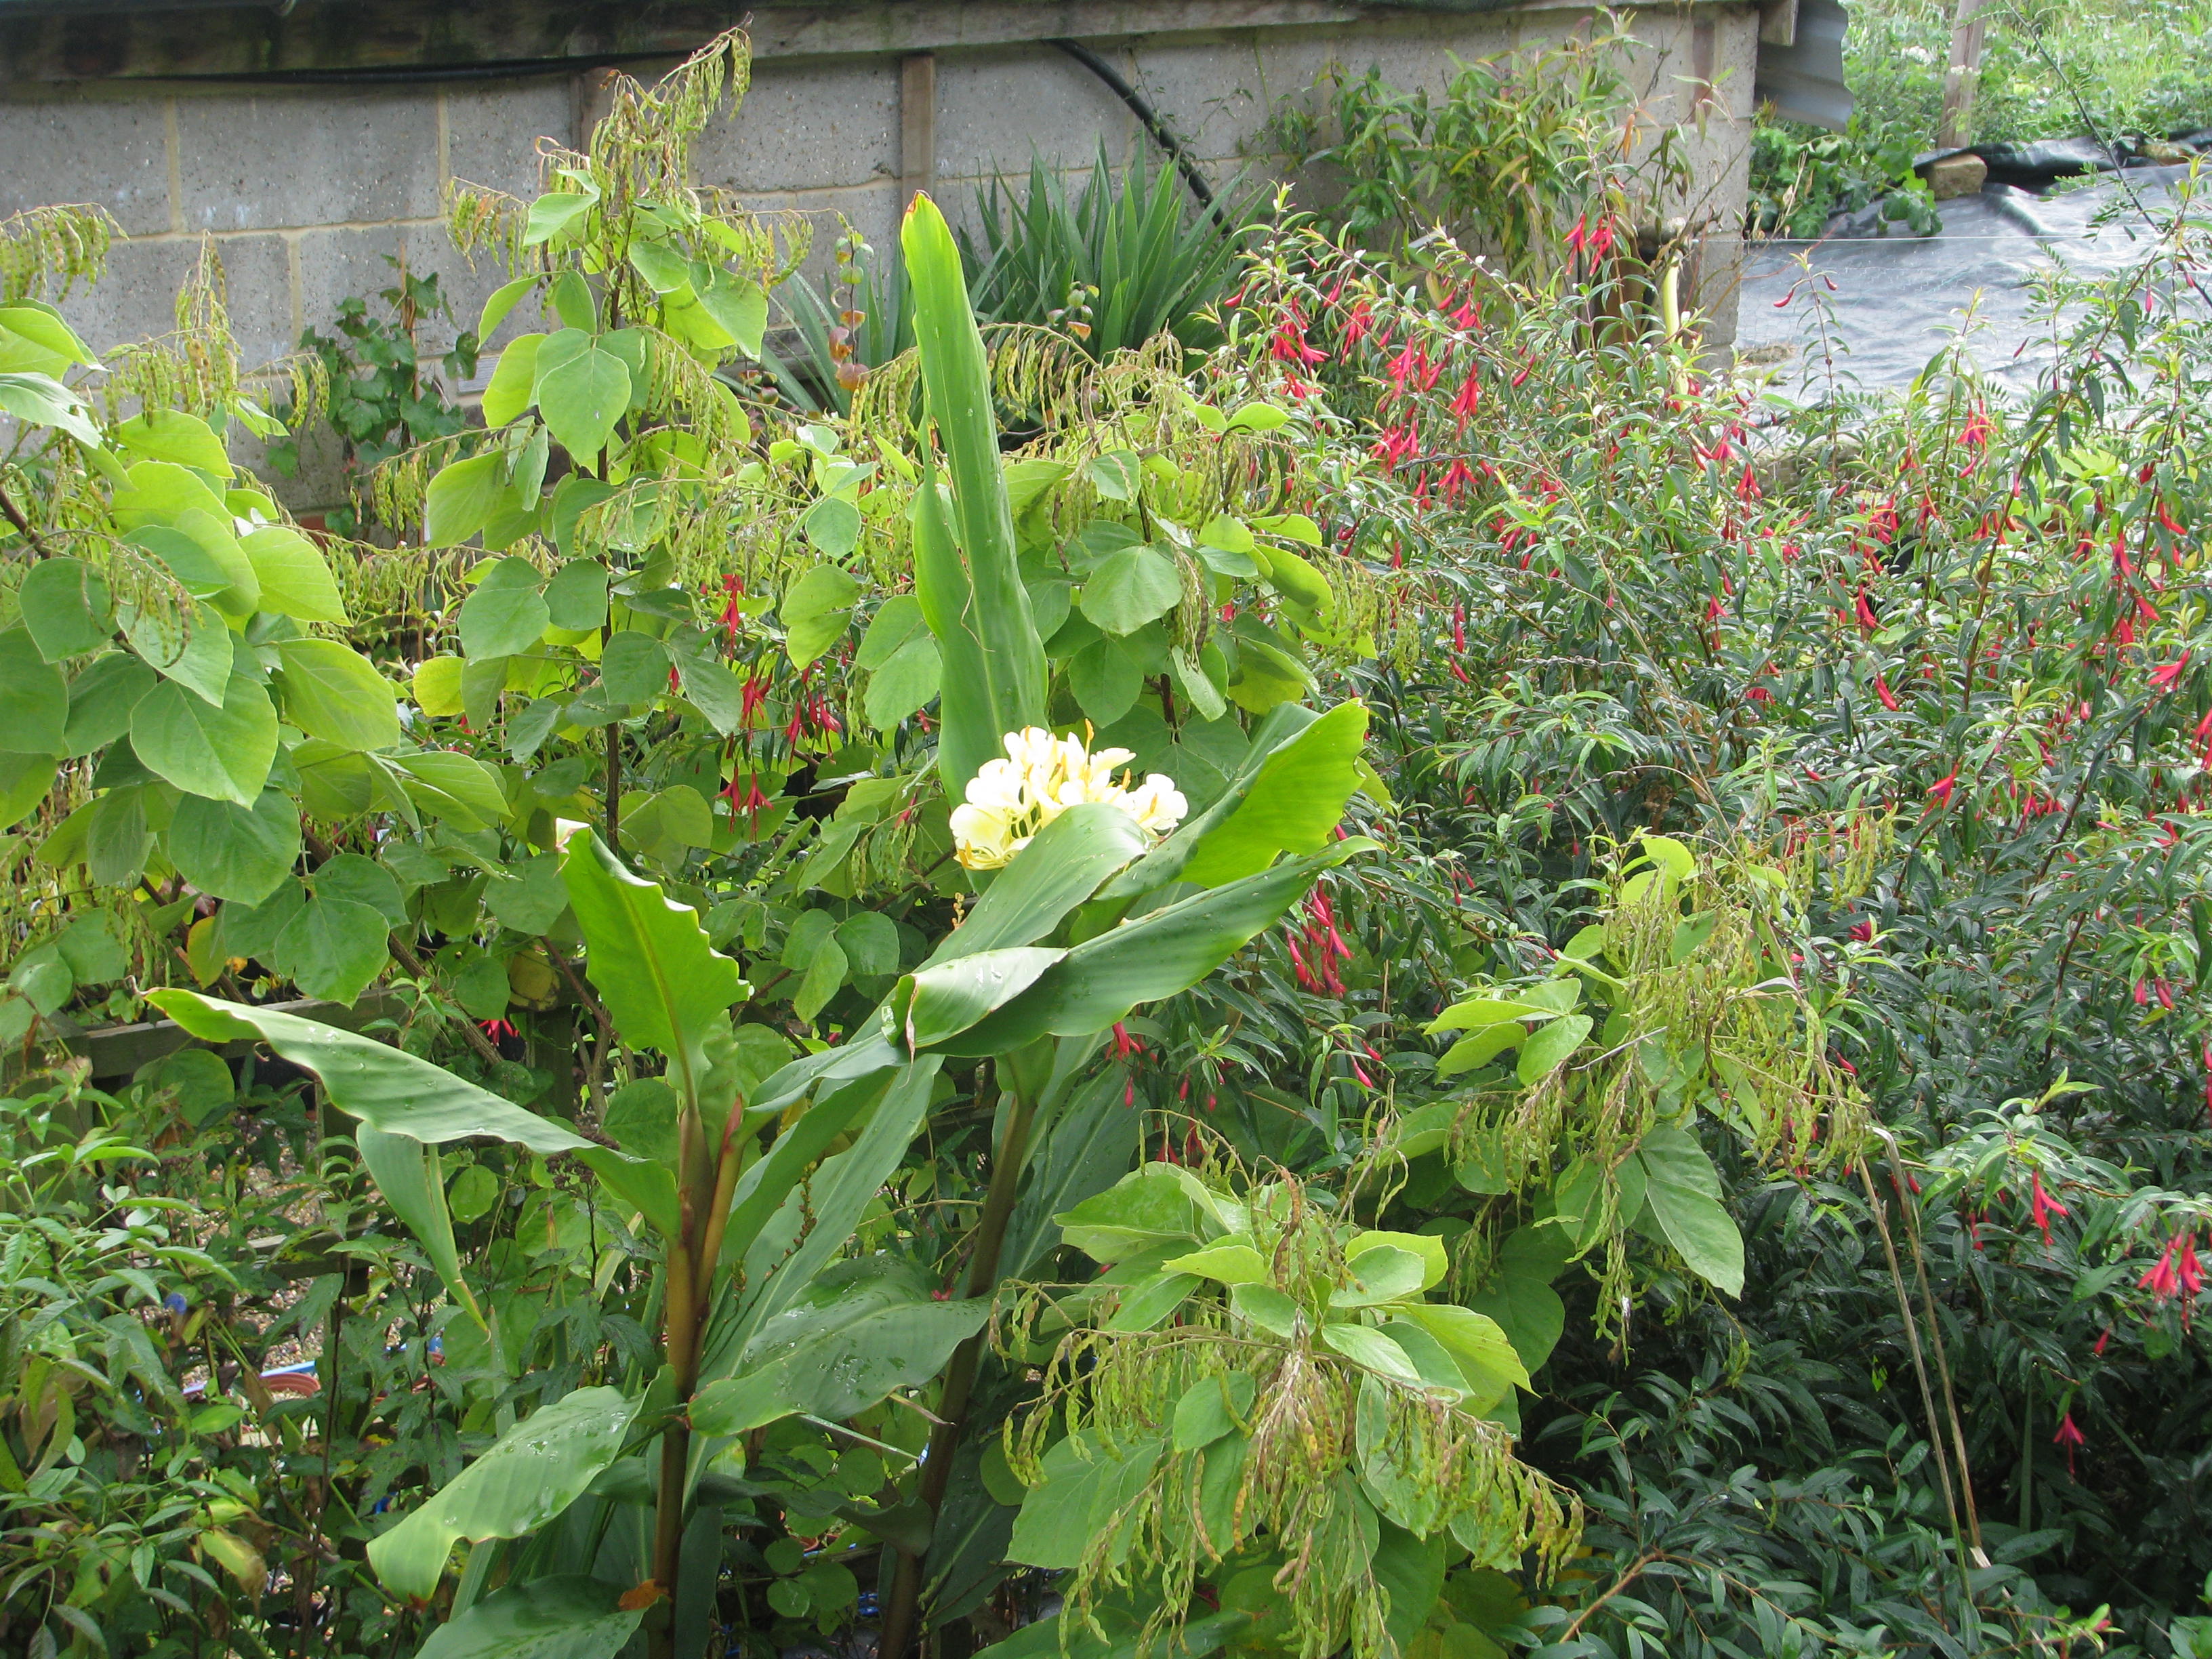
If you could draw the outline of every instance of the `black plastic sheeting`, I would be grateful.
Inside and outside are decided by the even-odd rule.
[[[1893,390],[1908,385],[1955,336],[1972,306],[1978,325],[1970,338],[1970,354],[1984,373],[2017,390],[2028,390],[2057,355],[2050,321],[2033,321],[2035,275],[2060,262],[2081,276],[2108,276],[2141,258],[2178,205],[2174,186],[2189,177],[2186,165],[2130,167],[2109,179],[2045,196],[2002,184],[1941,204],[1942,231],[1935,236],[1880,235],[1870,215],[1846,223],[1819,242],[1767,241],[1747,249],[1735,349],[1751,362],[1774,366],[1776,389],[1802,398],[1836,389]],[[2209,170],[2191,216],[2212,208],[2212,168]]]

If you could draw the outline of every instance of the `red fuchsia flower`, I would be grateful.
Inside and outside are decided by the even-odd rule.
[[[1854,922],[1849,931],[1849,935],[1855,942],[1870,942],[1873,938],[1875,924],[1870,917]]]
[[[742,779],[734,776],[721,793],[729,801],[732,815],[738,813],[756,814],[770,804],[769,799],[759,790],[757,775],[748,773]]]
[[[2087,1443],[2084,1436],[2072,1418],[2069,1411],[2064,1415],[2053,1439],[2054,1443],[2063,1447],[2066,1452],[2070,1479],[2075,1477],[2075,1453]]]
[[[1966,447],[1979,450],[1986,447],[1993,429],[1982,406],[1977,404],[1971,412],[1960,435],[1960,441]]]
[[[1355,302],[1346,315],[1342,326],[1342,337],[1345,349],[1347,353],[1369,334],[1373,326],[1371,301],[1363,297]]]
[[[507,1037],[520,1036],[519,1028],[501,1018],[489,1020],[479,1022],[479,1028],[489,1037],[495,1041]]]
[[[1609,216],[1597,215],[1595,224],[1590,222],[1591,216],[1586,213],[1564,239],[1566,246],[1578,254],[1587,252],[1592,258],[1601,258],[1610,252],[1613,245],[1613,229]]]
[[[1456,422],[1455,430],[1462,431],[1469,420],[1476,412],[1480,401],[1480,369],[1477,366],[1471,368],[1449,406]]]
[[[2183,657],[2173,663],[2160,665],[2150,672],[2149,678],[2153,685],[2161,690],[2171,689],[2188,665],[2194,652],[2185,652]]]
[[[2070,1211],[2048,1194],[2040,1179],[2039,1172],[2032,1172],[2032,1218],[2041,1232],[2047,1250],[2051,1245],[2050,1218],[2053,1216],[2064,1217],[2070,1215]]]
[[[1442,482],[1442,493],[1447,503],[1455,501],[1462,491],[1473,488],[1475,483],[1475,476],[1463,459],[1455,459],[1446,471]]]
[[[1123,1023],[1116,1021],[1112,1027],[1112,1054],[1115,1060],[1123,1060],[1146,1052],[1142,1041],[1127,1031]]]
[[[1287,936],[1286,944],[1300,987],[1309,992],[1341,997],[1346,990],[1335,965],[1338,960],[1349,960],[1352,954],[1337,928],[1331,900],[1326,891],[1317,888],[1310,892],[1304,905],[1304,919],[1298,931]]]
[[[1881,624],[1870,605],[1867,590],[1862,587],[1856,595],[1856,616],[1859,625],[1870,632],[1877,630]]]
[[[2203,1283],[2203,1267],[2197,1254],[2193,1230],[2169,1237],[2157,1261],[2137,1280],[2137,1288],[2148,1291],[2159,1306],[2181,1297],[2192,1302]]]
[[[1413,427],[1407,426],[1386,428],[1372,448],[1371,453],[1382,461],[1387,471],[1417,454],[1419,447],[1418,436]]]
[[[1948,805],[1958,775],[1956,769],[1930,787],[1928,793],[1929,799],[1938,805]]]
[[[2093,1346],[2093,1353],[2098,1356],[2103,1355],[2112,1334],[2112,1328],[2108,1326],[2101,1332],[2100,1336]]]
[[[1899,701],[1888,685],[1885,676],[1878,674],[1875,682],[1875,689],[1879,698],[1885,708],[1892,712],[1898,712],[1900,708]]]
[[[1416,343],[1409,340],[1400,352],[1387,366],[1386,372],[1396,392],[1402,392],[1410,380],[1418,385],[1419,377],[1427,368],[1427,357]]]
[[[754,676],[748,678],[741,690],[740,725],[742,730],[750,730],[757,716],[766,702],[770,687],[766,677]]]

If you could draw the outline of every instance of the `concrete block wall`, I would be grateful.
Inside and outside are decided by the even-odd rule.
[[[176,289],[209,236],[223,260],[234,325],[250,362],[284,356],[307,326],[328,329],[339,301],[391,285],[393,259],[439,277],[466,325],[501,276],[488,260],[471,270],[447,240],[442,202],[457,179],[529,196],[538,188],[537,138],[578,143],[599,100],[599,70],[355,88],[0,82],[0,216],[44,203],[95,202],[113,214],[130,239],[114,248],[107,278],[64,307],[95,349],[167,331]],[[799,211],[815,219],[817,270],[841,223],[850,223],[889,258],[905,192],[926,184],[957,221],[971,217],[974,191],[998,173],[1024,173],[1040,152],[1073,175],[1087,172],[1100,143],[1115,161],[1161,159],[1121,100],[1087,70],[1041,40],[940,43],[919,77],[910,55],[879,50],[761,56],[742,110],[702,133],[693,152],[697,182],[736,190],[761,209]],[[1417,13],[1255,27],[1164,30],[1092,41],[1185,139],[1216,179],[1267,176],[1266,126],[1279,100],[1311,98],[1316,77],[1333,63],[1358,75],[1372,64],[1400,86],[1441,88],[1455,67],[1591,26],[1588,9],[1540,3],[1484,13]],[[1640,5],[1631,15],[1639,44],[1633,66],[1647,128],[1683,125],[1698,177],[1697,213],[1717,227],[1703,264],[1716,343],[1733,337],[1734,229],[1742,210],[1759,16],[1748,3]],[[333,489],[326,470],[292,490],[303,507]],[[1143,8],[1188,25],[1205,6]],[[423,328],[426,351],[446,349],[451,328]],[[501,334],[539,325],[519,314]]]

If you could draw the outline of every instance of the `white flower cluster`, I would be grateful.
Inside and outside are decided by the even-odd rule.
[[[1133,758],[1133,751],[1112,747],[1091,753],[1079,738],[1055,738],[1047,730],[1033,727],[1004,737],[1007,758],[988,762],[967,787],[964,803],[952,811],[951,823],[959,863],[972,870],[1004,866],[1043,828],[1074,805],[1091,800],[1117,806],[1157,838],[1172,830],[1188,811],[1188,801],[1165,775],[1152,774],[1132,787],[1126,771],[1117,782],[1114,770]]]

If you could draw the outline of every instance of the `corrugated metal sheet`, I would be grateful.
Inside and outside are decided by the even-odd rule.
[[[1839,131],[1848,126],[1853,110],[1853,98],[1844,78],[1844,50],[1849,21],[1842,0],[1796,0],[1794,38],[1786,45],[1762,42],[1754,85],[1755,96],[1761,103],[1771,103],[1779,116]]]

